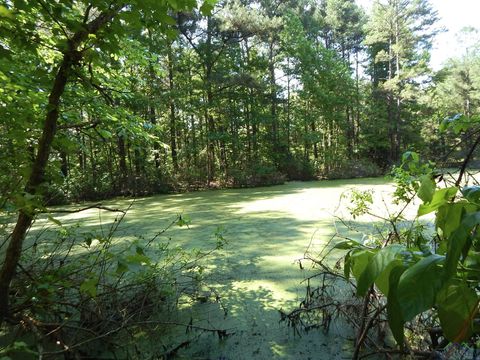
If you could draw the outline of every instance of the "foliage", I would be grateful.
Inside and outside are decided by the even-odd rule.
[[[349,160],[345,161],[337,161],[334,165],[330,170],[321,172],[321,177],[329,179],[349,179],[356,178],[377,177],[382,176],[384,172],[376,163],[365,160]]]
[[[2,355],[26,356],[34,353],[40,356],[55,355],[93,357],[115,356],[144,358],[147,351],[152,352],[152,356],[168,356],[168,350],[176,345],[177,340],[163,341],[164,347],[152,346],[174,326],[183,326],[188,332],[189,324],[181,324],[173,316],[179,304],[198,301],[198,294],[203,285],[205,266],[211,253],[225,245],[222,229],[215,232],[216,244],[211,250],[198,250],[186,251],[171,241],[168,231],[172,226],[188,226],[189,221],[186,215],[180,216],[150,238],[138,236],[127,243],[120,242],[118,229],[126,213],[116,217],[107,231],[86,232],[80,226],[58,226],[39,232],[22,256],[22,270],[11,286],[17,295],[11,305],[12,314],[21,318],[23,325],[4,326],[0,342],[5,345]],[[197,327],[201,330],[215,332],[215,329]],[[190,326],[194,329],[193,320]]]
[[[433,75],[428,66],[430,46],[435,30],[436,14],[427,0],[401,0],[375,1],[371,14],[367,14],[351,0],[251,1],[176,0],[119,2],[74,0],[70,1],[0,1],[0,224],[1,246],[7,248],[0,273],[0,321],[9,316],[8,301],[16,296],[9,288],[17,274],[27,230],[48,205],[121,196],[133,196],[216,187],[273,185],[288,180],[374,176],[393,166],[399,184],[396,194],[399,203],[410,203],[415,194],[423,201],[417,215],[437,214],[436,249],[428,250],[430,244],[419,223],[404,231],[394,231],[386,242],[401,241],[407,247],[398,253],[381,255],[385,249],[350,243],[348,271],[362,284],[362,294],[382,275],[390,320],[397,340],[401,342],[401,327],[414,316],[435,305],[442,323],[451,318],[451,290],[473,301],[471,285],[458,282],[473,275],[476,245],[477,188],[439,187],[440,175],[429,161],[423,164],[415,151],[400,157],[401,152],[409,148],[446,161],[475,157],[479,103],[478,44],[473,44],[465,55],[451,60],[443,70]],[[401,308],[407,301],[402,280],[413,281],[420,272],[433,287],[410,310]],[[103,281],[93,272],[74,284],[79,297],[98,297]],[[356,193],[356,216],[367,210],[370,197]],[[140,248],[129,257],[154,272]],[[439,128],[455,130],[444,138],[430,120],[434,117],[445,119]],[[402,214],[387,219],[394,230]],[[438,285],[431,273],[446,272]],[[368,270],[367,261],[378,258],[376,268]],[[52,270],[51,279],[69,276]],[[446,150],[452,146],[461,148],[457,154]],[[17,217],[16,227],[9,228],[13,215]],[[40,294],[46,289],[34,288]]]
[[[384,171],[393,161],[390,155],[393,145],[428,150],[419,132],[426,124],[407,114],[427,111],[429,107],[411,93],[416,79],[427,74],[425,56],[418,49],[427,50],[432,33],[422,33],[411,25],[417,20],[425,30],[436,20],[426,2],[405,2],[405,12],[379,14],[377,6],[369,17],[351,0],[326,0],[318,2],[305,1],[277,6],[266,0],[257,7],[247,2],[224,2],[211,14],[213,2],[207,2],[198,10],[176,16],[174,11],[193,6],[193,2],[170,2],[171,10],[164,4],[138,4],[111,21],[109,31],[90,35],[86,42],[85,58],[74,71],[63,95],[58,133],[53,145],[45,183],[45,197],[59,202],[125,195],[139,195],[182,190],[194,182],[195,188],[208,187],[211,182],[225,186],[271,183],[263,168],[273,166],[272,174],[280,173],[291,179],[335,178],[348,176],[350,164],[356,164],[351,176],[370,176],[379,173],[372,161]],[[81,20],[88,6],[80,1],[72,6],[52,4],[30,8],[8,3],[1,21],[5,39],[0,47],[5,54],[0,61],[3,97],[1,174],[2,196],[14,200],[16,189],[21,189],[37,145],[52,74],[58,67],[65,40]],[[391,86],[379,84],[388,61],[379,59],[377,54],[385,50],[386,39],[395,35],[381,19],[389,17],[402,27],[401,45],[392,47],[391,66],[400,65],[401,75],[392,72]],[[399,120],[392,110],[392,100],[385,97],[386,87],[400,94],[402,126],[398,131],[390,127]],[[367,72],[374,71],[372,82],[362,78],[360,58],[365,49],[369,55]],[[143,23],[137,18],[143,7],[153,10]],[[9,37],[14,27],[17,38]],[[279,73],[286,75],[282,80],[277,78]],[[38,10],[40,17],[31,16]]]
[[[385,224],[375,226],[377,232],[359,240],[338,235],[341,239],[328,248],[327,255],[307,257],[323,269],[322,275],[341,277],[353,286],[356,296],[363,298],[363,307],[357,314],[362,314],[353,358],[358,358],[361,347],[367,342],[376,352],[396,352],[366,337],[367,331],[384,321],[388,322],[390,332],[401,352],[420,351],[442,351],[448,343],[463,343],[474,346],[478,332],[477,325],[479,297],[477,291],[479,281],[478,244],[479,208],[480,189],[478,185],[460,184],[465,174],[465,169],[470,157],[466,158],[457,179],[453,182],[442,176],[431,162],[423,163],[416,152],[408,152],[403,155],[402,165],[392,171],[397,185],[394,195],[396,206],[390,205],[387,217],[374,214],[371,209],[375,201],[372,192],[353,191],[348,199],[352,204],[348,209],[355,220],[366,214],[374,216]],[[337,308],[328,304],[319,290],[319,294],[309,298],[305,312],[320,307],[330,316],[340,311],[340,315],[346,315]],[[328,255],[337,254],[340,250],[343,254],[337,264],[342,264],[342,273],[328,265]],[[460,116],[448,122],[445,126],[455,129],[464,121]],[[290,321],[298,323],[301,316],[297,311],[288,314]],[[407,218],[406,210],[417,207],[417,211],[413,218]],[[434,220],[424,220],[424,216],[434,214]],[[339,300],[341,304],[349,300]]]
[[[475,290],[476,268],[475,255],[477,251],[475,245],[476,214],[478,207],[474,199],[478,188],[465,186],[461,190],[461,196],[456,197],[457,187],[438,187],[429,174],[418,175],[418,170],[422,167],[416,154],[411,153],[404,155],[404,164],[409,170],[409,180],[402,176],[400,186],[397,190],[398,200],[406,201],[409,194],[417,195],[423,202],[418,209],[417,217],[436,212],[435,233],[427,240],[424,234],[413,232],[404,233],[395,241],[399,244],[383,243],[382,247],[370,248],[360,244],[351,246],[348,255],[349,261],[345,263],[345,273],[348,277],[351,268],[356,269],[353,273],[357,281],[357,295],[366,296],[369,288],[374,284],[387,299],[388,322],[398,345],[404,345],[404,324],[425,311],[436,309],[438,318],[446,338],[454,343],[469,340],[474,330],[473,322],[476,315],[477,295]],[[359,258],[358,253],[369,254]]]

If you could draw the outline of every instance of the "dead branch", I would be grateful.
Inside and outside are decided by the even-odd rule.
[[[128,211],[116,208],[112,208],[99,204],[95,204],[82,208],[69,210],[71,209],[47,209],[39,213],[76,213],[84,211],[91,209],[96,209],[108,211],[113,212],[119,212],[124,214]]]

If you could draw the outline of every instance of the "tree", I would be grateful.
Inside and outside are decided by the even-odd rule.
[[[40,188],[44,182],[49,158],[58,128],[59,116],[61,112],[61,100],[70,81],[75,78],[78,71],[82,66],[88,53],[98,51],[113,54],[112,48],[115,44],[118,36],[123,36],[126,32],[124,24],[126,23],[137,29],[141,24],[140,20],[144,11],[157,18],[161,22],[166,23],[171,19],[168,13],[170,8],[189,10],[196,5],[190,1],[179,0],[172,2],[145,3],[139,2],[127,6],[122,3],[98,2],[94,5],[80,1],[69,3],[32,3],[15,2],[12,7],[2,6],[2,12],[1,25],[4,33],[8,31],[20,32],[19,36],[28,41],[27,45],[37,50],[37,62],[46,63],[54,70],[54,80],[44,110],[43,126],[31,167],[24,181],[23,206],[19,208],[17,221],[11,235],[5,255],[5,260],[0,271],[0,320],[8,316],[9,289],[22,251],[22,246],[25,235],[33,220],[37,211],[45,204]],[[8,37],[7,51],[14,56],[22,52],[22,45],[18,44],[18,38]],[[211,2],[205,2],[204,11],[211,7]],[[51,45],[52,39],[57,42]]]
[[[432,38],[436,32],[432,27],[437,19],[436,14],[427,0],[393,0],[381,1],[377,0],[374,3],[371,17],[366,25],[367,35],[365,42],[369,49],[371,63],[369,71],[372,77],[373,89],[374,107],[384,108],[383,113],[382,126],[386,127],[389,140],[389,153],[386,161],[391,163],[398,161],[401,149],[408,147],[408,138],[402,135],[405,128],[409,126],[409,105],[415,102],[415,95],[414,88],[418,88],[423,80],[429,73],[428,67],[429,53]]]

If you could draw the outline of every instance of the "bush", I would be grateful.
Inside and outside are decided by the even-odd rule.
[[[287,178],[290,180],[306,181],[313,180],[317,178],[314,164],[303,156],[300,156],[289,154],[285,160],[285,162],[281,169],[282,172],[286,174]]]
[[[319,270],[320,274],[308,278],[307,294],[299,309],[282,316],[291,324],[308,328],[322,326],[317,322],[340,317],[353,323],[357,331],[353,359],[359,359],[361,349],[365,347],[373,353],[415,355],[432,358],[443,358],[443,353],[450,356],[451,344],[462,344],[465,353],[458,358],[474,357],[480,332],[477,325],[480,320],[478,312],[480,276],[480,264],[478,257],[480,250],[480,238],[478,234],[480,223],[480,185],[468,185],[468,178],[464,172],[469,159],[465,160],[456,179],[438,171],[433,163],[421,161],[419,155],[413,152],[406,152],[403,156],[401,165],[393,170],[397,187],[384,214],[376,215],[374,211],[375,199],[369,191],[364,192],[354,191],[348,198],[350,215],[358,221],[358,217],[369,215],[368,224],[342,219],[342,223],[350,233],[355,235],[336,234],[320,253],[309,251],[306,256]],[[345,288],[350,295],[336,298],[334,292],[327,292],[328,287]],[[435,215],[434,219],[421,217],[428,214]],[[345,311],[357,307],[354,312]],[[317,284],[313,284],[315,278],[319,280]],[[336,262],[331,259],[338,255]]]
[[[324,172],[320,176],[327,179],[346,179],[357,178],[372,177],[376,177],[384,175],[384,171],[375,163],[371,161],[364,159],[357,160],[350,160],[339,163],[338,162],[334,168]]]
[[[187,222],[180,217],[149,239],[138,237],[121,248],[115,238],[116,231],[125,214],[121,214],[112,224],[106,235],[102,231],[79,234],[78,227],[59,227],[56,232],[39,231],[39,236],[29,240],[30,244],[23,253],[21,269],[12,284],[11,323],[0,328],[0,357],[7,356],[24,359],[62,355],[66,358],[146,358],[137,351],[137,344],[151,353],[148,357],[161,358],[170,356],[165,348],[160,347],[154,342],[177,322],[169,321],[181,298],[193,298],[202,284],[203,260],[213,251],[223,246],[224,240],[220,232],[216,233],[217,243],[214,249],[204,252],[198,250],[190,252],[161,240],[168,228],[175,225],[184,226]],[[193,324],[185,324],[187,331]]]
[[[283,184],[286,180],[286,176],[279,172],[273,165],[263,164],[253,165],[250,169],[231,169],[230,175],[232,179],[231,184],[234,187],[246,187],[267,186]]]

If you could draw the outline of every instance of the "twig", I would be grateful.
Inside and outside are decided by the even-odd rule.
[[[38,352],[38,360],[42,360],[43,359],[44,351],[42,343],[42,339],[43,337],[32,319],[27,316],[24,316],[22,320],[23,320],[24,323],[28,325],[37,339],[36,344],[36,345]]]
[[[476,140],[472,147],[470,149],[462,164],[459,175],[455,183],[455,186],[459,187],[466,169],[466,168],[472,157],[473,153],[478,145],[480,144],[480,135]]]
[[[178,350],[179,350],[190,345],[191,341],[190,340],[186,340],[181,343],[173,348],[164,352],[160,358],[165,359],[170,359],[177,355]]]
[[[49,16],[59,27],[67,39],[68,40],[70,40],[70,38],[68,34],[65,29],[59,21],[59,20],[55,18],[46,5],[41,0],[37,0],[37,1]]]
[[[78,130],[82,129],[84,130],[88,129],[95,128],[100,124],[100,121],[97,120],[92,123],[88,123],[74,124],[58,126],[59,131],[60,130],[71,129],[73,128]]]
[[[361,324],[359,330],[357,339],[354,353],[352,357],[353,360],[357,360],[359,357],[359,353],[369,329],[367,325],[370,324],[370,320],[367,324],[367,320],[368,309],[370,301],[370,297],[374,290],[372,285],[369,290],[365,297],[362,312]]]
[[[388,354],[397,355],[413,355],[417,357],[430,359],[441,358],[443,358],[441,356],[437,357],[440,354],[436,351],[428,351],[410,350],[388,349],[377,349],[377,350],[361,356],[360,359],[363,359],[372,356],[377,356],[380,354],[390,355]]]
[[[127,210],[123,210],[116,208],[112,208],[104,206],[100,204],[95,204],[83,208],[71,210],[65,209],[47,209],[39,213],[76,213],[84,211],[95,208],[95,209],[104,210],[112,212],[119,212],[125,214]]]

